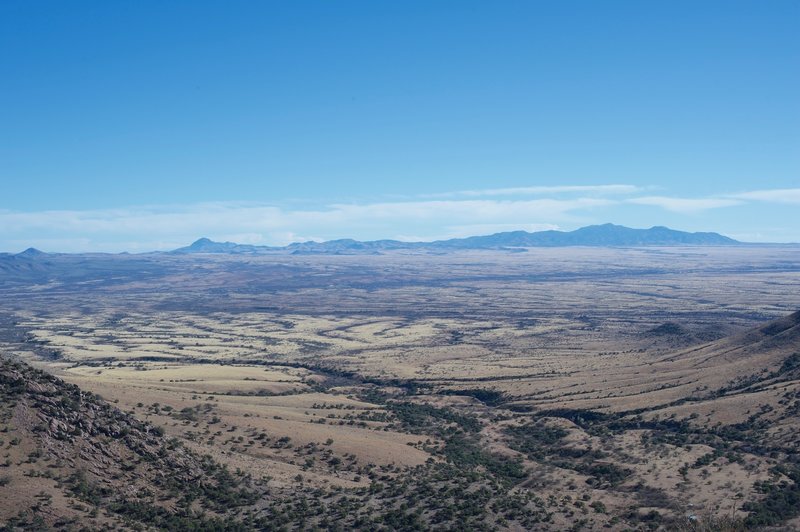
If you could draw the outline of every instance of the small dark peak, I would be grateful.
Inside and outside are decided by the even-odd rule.
[[[214,242],[210,239],[206,237],[202,237],[192,243],[190,247],[201,247],[209,244],[213,244]]]
[[[47,256],[48,254],[37,249],[32,247],[31,247],[18,254],[15,256],[23,258],[37,258]]]

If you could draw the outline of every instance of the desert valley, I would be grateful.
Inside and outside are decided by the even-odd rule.
[[[653,245],[645,246],[508,247],[453,249],[249,250],[207,249],[139,255],[64,255],[35,252],[0,256],[0,393],[0,521],[7,529],[272,530],[330,529],[413,530],[695,530],[796,529],[800,524],[800,251],[796,246]]]

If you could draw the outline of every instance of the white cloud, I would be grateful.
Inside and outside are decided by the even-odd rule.
[[[793,188],[789,189],[770,189],[749,191],[725,196],[731,198],[745,200],[753,200],[787,204],[800,205],[800,188]]]
[[[538,186],[467,190],[434,194],[430,194],[419,196],[425,198],[445,198],[468,197],[505,196],[535,196],[560,194],[626,195],[632,194],[643,191],[642,187],[622,184],[609,184],[607,185],[576,185],[554,186]]]
[[[794,205],[800,205],[800,187],[790,189],[770,189],[747,191],[735,194],[728,194],[714,197],[698,198],[686,198],[663,196],[647,196],[624,199],[624,203],[655,206],[674,212],[682,214],[690,214],[702,212],[707,210],[740,205],[754,201],[758,201]]]
[[[368,220],[395,219],[449,219],[454,218],[475,219],[501,222],[509,218],[522,218],[560,216],[570,211],[613,204],[611,200],[595,198],[580,198],[567,200],[551,199],[529,200],[450,200],[380,203],[362,205],[354,204],[343,204],[333,205],[330,211],[294,213],[303,217],[313,216],[335,220],[362,218]]]
[[[628,203],[651,206],[656,206],[666,210],[682,214],[691,214],[713,209],[734,206],[744,203],[738,199],[715,198],[682,198],[662,196],[645,196],[624,200]]]

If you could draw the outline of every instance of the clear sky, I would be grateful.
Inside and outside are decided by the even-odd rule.
[[[32,245],[50,251],[138,251],[176,247],[200,237],[273,245],[308,239],[357,238],[434,239],[515,229],[573,228],[608,221],[636,227],[663,225],[685,230],[711,230],[749,241],[800,241],[800,3],[796,1],[424,1],[72,1],[3,0],[0,13],[0,250],[17,251]]]

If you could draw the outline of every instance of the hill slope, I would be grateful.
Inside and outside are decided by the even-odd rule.
[[[800,386],[800,364],[795,362],[800,355],[800,311],[751,330],[714,341],[654,356],[643,357],[637,354],[619,358],[602,369],[603,381],[600,385],[592,375],[598,373],[599,367],[588,364],[585,370],[574,373],[560,383],[561,388],[573,390],[569,397],[555,397],[537,402],[540,406],[564,408],[592,409],[619,412],[647,409],[663,409],[679,403],[696,412],[705,402],[714,402],[726,397],[737,395],[743,400],[746,395],[784,382],[788,386]],[[740,421],[746,419],[745,409],[732,408],[724,408],[725,419],[721,419],[722,412],[715,413],[714,421]],[[586,392],[575,392],[584,387]]]
[[[120,529],[136,525],[166,529],[184,529],[191,523],[221,528],[234,523],[225,517],[229,510],[241,504],[254,502],[255,493],[242,487],[244,477],[232,474],[209,459],[199,457],[164,437],[162,429],[141,422],[107,404],[98,397],[24,364],[0,358],[0,418],[2,422],[2,441],[7,445],[0,473],[0,524],[33,529],[68,527],[73,524],[98,528],[104,526]],[[211,513],[200,517],[198,510]]]

